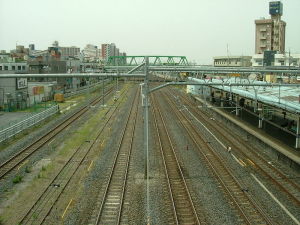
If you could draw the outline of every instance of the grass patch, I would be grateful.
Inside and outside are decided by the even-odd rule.
[[[87,120],[85,124],[82,125],[77,131],[73,133],[73,135],[64,142],[64,147],[60,150],[59,154],[60,156],[64,156],[70,152],[68,151],[74,150],[83,143],[87,140],[90,140],[94,138],[96,134],[94,131],[97,126],[98,126],[100,117],[102,119],[105,115],[105,114],[108,109],[101,109],[101,110],[94,114],[91,118]],[[108,105],[113,105],[114,103],[113,99],[109,99],[106,103]],[[127,97],[118,100],[122,102],[120,103],[126,102]],[[124,89],[128,89],[128,85],[125,85]]]
[[[23,176],[18,175],[13,178],[13,183],[16,184],[21,182],[23,178]]]
[[[26,173],[30,173],[31,171],[32,170],[28,167],[26,167],[25,170]]]

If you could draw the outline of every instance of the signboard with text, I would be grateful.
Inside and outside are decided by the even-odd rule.
[[[17,89],[20,89],[27,88],[27,78],[17,78],[17,86],[16,84]]]

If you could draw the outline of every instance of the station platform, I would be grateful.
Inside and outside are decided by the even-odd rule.
[[[272,148],[286,157],[298,166],[300,166],[300,150],[298,150],[294,148],[292,148],[273,137],[269,135],[265,132],[257,127],[247,124],[241,119],[236,116],[223,111],[217,108],[215,108],[207,102],[205,102],[207,105],[212,107],[213,108],[209,108],[214,111],[234,124],[242,129],[246,132],[253,136]],[[204,103],[204,101],[198,97],[194,96],[194,98],[198,101],[202,103]]]

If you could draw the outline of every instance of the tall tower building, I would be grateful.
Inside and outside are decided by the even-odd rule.
[[[269,3],[269,13],[271,16],[270,20],[263,18],[255,21],[256,26],[255,45],[255,54],[262,54],[266,51],[277,51],[280,53],[284,53],[285,49],[285,32],[286,24],[281,18],[283,11],[283,4],[279,1],[273,1]]]

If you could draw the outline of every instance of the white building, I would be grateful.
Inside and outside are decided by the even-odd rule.
[[[64,57],[78,57],[80,53],[80,48],[73,46],[69,47],[59,47],[59,51],[61,52],[61,56]]]
[[[300,54],[275,54],[274,62],[272,66],[293,66],[300,67]],[[265,65],[264,64],[264,55],[262,54],[256,54],[252,56],[252,61],[251,59],[252,65],[253,67],[257,67]]]
[[[87,44],[83,50],[82,52],[84,56],[84,58],[86,58],[90,60],[95,60],[100,58],[101,54],[101,49],[99,49],[96,45],[88,44]]]
[[[219,56],[213,58],[214,60],[214,66],[217,67],[250,67],[251,65],[251,56]]]

